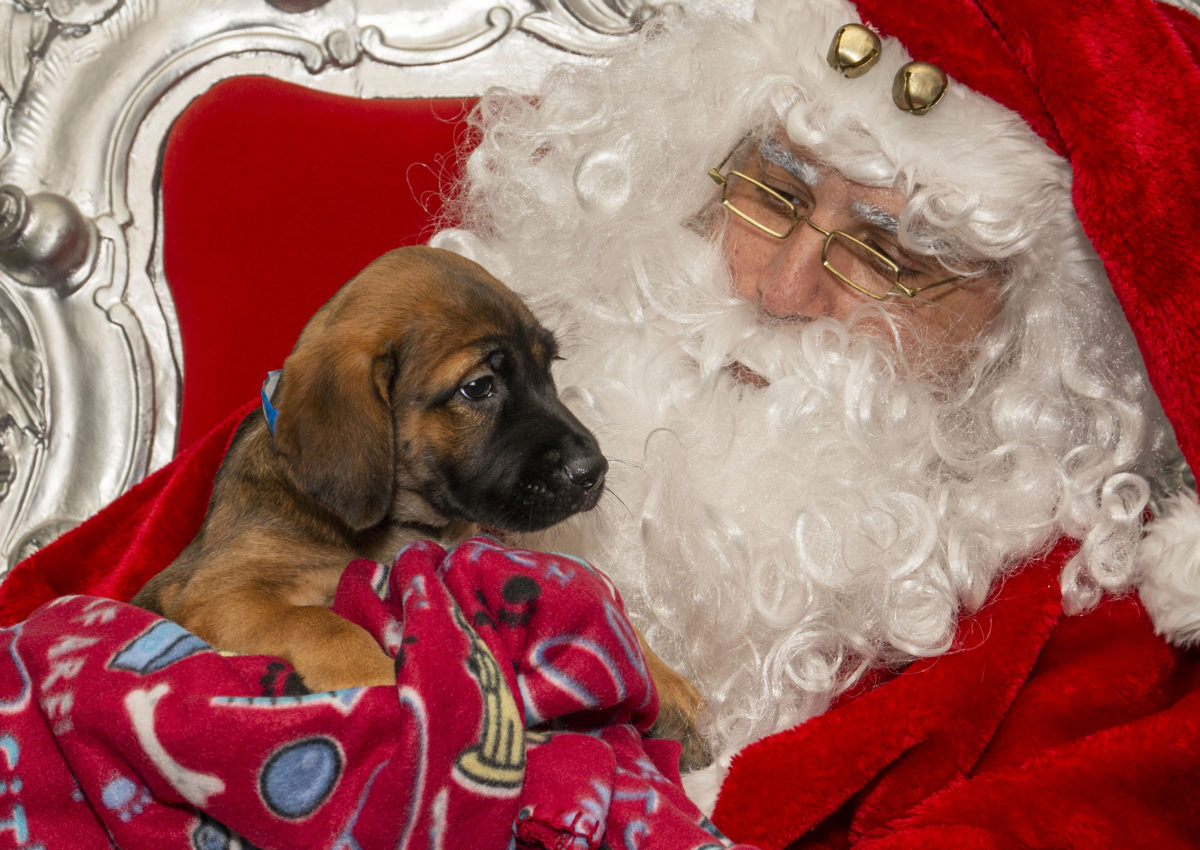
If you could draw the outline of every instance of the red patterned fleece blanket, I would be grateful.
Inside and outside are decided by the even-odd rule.
[[[618,595],[605,577],[580,560],[507,548],[480,536],[447,551],[429,541],[410,545],[388,567],[361,560],[350,564],[339,587],[334,610],[369,630],[397,660],[398,685],[312,694],[297,692],[290,669],[276,658],[222,655],[172,622],[112,599],[73,595],[45,604],[20,624],[0,632],[0,745],[6,768],[0,788],[0,848],[366,848],[377,847],[500,848],[714,848],[731,846],[689,802],[677,785],[677,744],[644,738],[658,703]]]

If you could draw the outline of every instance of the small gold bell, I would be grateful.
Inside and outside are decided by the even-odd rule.
[[[829,48],[827,59],[828,64],[848,78],[855,78],[867,72],[877,61],[880,55],[881,43],[878,35],[863,25],[851,23],[840,27],[835,34]]]
[[[918,115],[926,113],[940,102],[948,86],[948,79],[945,73],[938,67],[929,63],[913,61],[906,64],[897,72],[893,82],[892,94],[894,102],[900,109]]]

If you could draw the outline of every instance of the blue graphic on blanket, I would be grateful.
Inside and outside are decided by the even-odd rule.
[[[147,675],[158,671],[181,659],[211,649],[209,645],[177,624],[167,620],[159,620],[148,630],[125,646],[110,662],[109,668]]]
[[[567,556],[538,554],[522,550],[509,548],[488,537],[476,537],[459,544],[453,552],[466,554],[465,563],[476,563],[484,553],[497,553],[510,563],[541,575],[544,580],[553,580],[561,586],[567,585],[576,575],[573,565],[580,566],[590,572],[595,572],[587,562]],[[455,564],[454,558],[447,558],[438,568],[439,575],[444,577]]]
[[[350,715],[366,690],[363,686],[333,691],[291,696],[217,696],[210,699],[210,705],[256,709],[276,709],[309,708],[316,706],[327,706],[335,709],[345,716]]]
[[[0,795],[19,795],[24,786],[22,780],[16,775],[15,771],[20,760],[20,746],[13,734],[5,733],[0,736],[0,752],[4,757],[5,775],[12,777],[0,783]],[[0,834],[10,833],[22,850],[45,850],[44,844],[39,843],[30,844],[30,832],[23,805],[19,802],[13,802],[8,816],[0,816]]]
[[[28,705],[32,689],[31,678],[21,658],[16,651],[16,642],[22,627],[18,626],[8,629],[0,630],[0,692],[0,714],[13,714],[23,711]]]
[[[115,814],[125,823],[143,812],[146,806],[153,801],[148,789],[125,776],[121,775],[108,782],[101,791],[101,800],[105,807]]]
[[[535,687],[531,687],[531,679],[539,679],[550,683],[576,701],[580,708],[601,708],[606,701],[597,696],[571,668],[579,663],[579,655],[591,655],[598,664],[598,669],[606,672],[614,688],[616,702],[623,702],[631,692],[630,684],[617,664],[602,643],[576,634],[563,634],[535,643],[528,651],[533,664],[533,670],[518,673],[518,685],[526,712],[526,725],[535,726],[549,720],[539,706]],[[615,636],[626,659],[642,679],[649,678],[641,653],[636,650],[636,636],[627,622],[612,603],[604,601],[606,620]],[[651,698],[648,690],[638,709],[644,708]],[[587,666],[590,675],[596,675],[597,667],[593,664]]]
[[[310,815],[326,801],[340,779],[345,760],[339,745],[331,739],[324,737],[314,737],[293,742],[278,749],[268,758],[259,775],[259,791],[266,806],[277,816],[291,820],[300,820]]]
[[[231,831],[223,825],[205,815],[201,815],[190,836],[190,842],[193,850],[257,850],[255,846]]]

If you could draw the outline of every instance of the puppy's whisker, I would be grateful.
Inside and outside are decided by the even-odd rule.
[[[617,501],[622,507],[631,518],[633,516],[633,512],[626,502],[620,498],[621,497],[611,490],[606,490],[605,494],[600,498],[610,498]]]
[[[622,466],[638,470],[644,470],[646,465],[635,461],[630,461],[620,458],[608,456],[607,459],[610,464],[618,464]]]

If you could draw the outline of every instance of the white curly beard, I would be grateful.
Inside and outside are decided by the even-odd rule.
[[[485,96],[475,116],[481,131],[454,214],[461,229],[443,231],[430,242],[477,260],[516,289],[559,338],[566,360],[555,373],[565,400],[598,437],[611,462],[608,493],[596,509],[526,543],[583,556],[610,574],[625,598],[632,618],[662,657],[695,682],[708,702],[703,728],[722,755],[820,711],[868,668],[945,652],[959,612],[980,607],[996,578],[1066,533],[1084,542],[1063,574],[1064,603],[1075,612],[1096,604],[1102,592],[1129,589],[1149,486],[1140,474],[1173,453],[1168,430],[1156,414],[1137,353],[1096,258],[1071,211],[1066,169],[1017,119],[990,102],[979,105],[978,133],[1007,138],[1019,155],[975,156],[977,144],[944,163],[941,149],[906,137],[879,144],[818,84],[826,36],[803,14],[754,29],[719,21],[680,19],[647,29],[642,44],[596,68],[563,69],[535,102],[500,90]],[[805,323],[761,323],[754,305],[732,298],[726,259],[698,221],[714,208],[714,186],[703,176],[749,129],[780,125],[799,103],[829,136],[804,142],[833,156],[854,141],[853,161],[878,166],[870,185],[905,185],[921,174],[955,200],[947,175],[970,160],[968,188],[984,180],[997,207],[979,208],[955,225],[954,205],[926,192],[920,214],[955,229],[953,241],[1011,261],[1002,313],[969,353],[959,379],[931,387],[902,367],[911,335],[889,321],[899,313],[869,304],[847,326],[825,318]],[[922,151],[908,178],[888,154],[900,149]],[[729,366],[741,363],[770,383],[762,389],[736,379]],[[1004,162],[1019,164],[1000,191],[994,175]],[[847,19],[842,0],[822,0],[834,20]],[[796,67],[811,52],[816,71]]]
[[[874,333],[825,320],[789,325],[760,325],[753,307],[720,294],[725,281],[718,271],[709,287],[693,288],[671,319],[618,320],[568,308],[545,318],[565,332],[567,358],[557,373],[563,398],[598,437],[610,462],[609,493],[595,509],[527,542],[584,556],[608,572],[621,589],[634,620],[661,655],[696,682],[709,704],[703,725],[718,750],[728,752],[821,710],[868,665],[942,652],[950,640],[960,604],[977,605],[1015,542],[1022,550],[1045,542],[1054,488],[1031,495],[1026,479],[998,481],[989,495],[949,477],[935,447],[940,402],[928,386],[896,374],[894,346]],[[1037,530],[997,544],[988,520],[1016,489]],[[756,388],[723,366],[746,363],[770,385]],[[947,555],[950,546],[959,550],[954,566]],[[868,307],[864,323],[881,315]]]
[[[563,399],[596,434],[610,462],[608,492],[596,509],[521,543],[585,557],[610,575],[624,597],[632,619],[663,658],[695,682],[708,704],[701,723],[721,764],[747,744],[820,712],[868,669],[941,653],[950,646],[958,614],[981,606],[996,578],[1063,534],[1066,506],[1122,516],[1105,538],[1129,554],[1146,495],[1138,488],[1111,504],[1097,504],[1091,470],[1062,459],[1079,435],[1031,428],[1022,421],[992,423],[1006,381],[976,394],[935,387],[901,368],[906,331],[871,303],[847,325],[827,318],[795,323],[761,322],[754,305],[731,297],[723,258],[713,244],[693,232],[691,272],[629,297],[586,295],[591,284],[577,277],[575,298],[529,290],[541,318],[559,335],[566,358],[555,372]],[[469,233],[447,230],[437,241],[503,268],[508,261]],[[730,364],[743,364],[768,385],[741,380]],[[1081,482],[1079,498],[1064,498],[1064,482],[1072,474]],[[1077,566],[1089,594],[1096,578]],[[1023,385],[1029,376],[1019,372],[1007,381]]]

